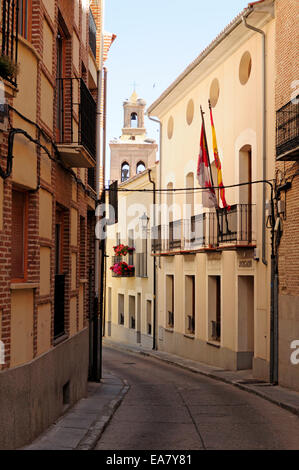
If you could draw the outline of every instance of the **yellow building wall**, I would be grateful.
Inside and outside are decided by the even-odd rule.
[[[39,355],[44,353],[48,351],[51,347],[51,304],[43,304],[38,307],[37,331],[37,354]]]
[[[14,141],[14,154],[12,174],[12,178],[14,183],[21,185],[29,189],[35,189],[37,186],[37,169],[36,146],[21,134],[16,134]],[[34,135],[34,127],[17,116],[14,116],[14,127],[20,128],[32,135]]]
[[[49,15],[53,22],[55,18],[55,0],[47,0],[43,2],[46,9]]]
[[[50,295],[51,281],[51,273],[50,269],[51,257],[51,249],[46,247],[41,247],[40,250],[40,295]]]
[[[71,336],[77,333],[77,297],[72,297],[70,301],[70,336]]]
[[[78,242],[78,236],[77,232],[78,228],[78,212],[76,209],[72,208],[71,209],[71,245],[75,247],[77,246]]]
[[[53,107],[54,95],[54,91],[52,86],[44,74],[42,72],[41,77],[41,118],[45,124],[49,127],[49,129],[53,130]]]
[[[36,54],[26,41],[25,41],[20,38],[18,48],[18,61],[21,65],[18,77],[18,88],[19,90],[14,101],[14,107],[31,120],[35,121],[36,117],[36,108],[37,98],[36,94],[37,84],[37,63],[38,63]]]
[[[33,289],[23,289],[11,291],[11,358],[10,367],[14,367],[28,362],[33,359]]]
[[[48,24],[48,23],[44,18],[43,25],[43,41],[45,46],[43,49],[43,60],[50,73],[52,74],[53,62],[52,63],[53,57],[53,43],[54,37],[51,29]]]
[[[40,197],[39,204],[40,202],[39,215],[39,233],[40,237],[45,238],[52,239],[52,195],[45,190],[41,189],[39,193]]]

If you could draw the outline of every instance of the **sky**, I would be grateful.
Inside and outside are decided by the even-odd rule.
[[[107,107],[107,145],[106,180],[109,180],[110,158],[109,140],[120,136],[123,123],[123,101],[131,96],[135,82],[137,95],[144,99],[148,108],[177,77],[224,28],[235,16],[247,6],[248,2],[243,0],[106,0],[105,7],[104,30],[118,35],[110,49],[108,59],[105,64],[108,70]],[[158,125],[146,119],[145,124],[148,136],[159,141]]]

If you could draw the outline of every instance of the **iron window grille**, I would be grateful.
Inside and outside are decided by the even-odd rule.
[[[94,17],[92,12],[90,8],[89,13],[89,45],[92,52],[95,58],[96,58],[96,37],[97,29]]]
[[[57,85],[56,89],[58,109],[58,122],[60,122],[59,136],[57,136],[57,144],[78,144],[83,146],[95,160],[96,152],[96,103],[82,78],[57,78]],[[78,129],[74,127],[74,122],[78,124]]]
[[[212,339],[216,341],[220,341],[221,333],[221,323],[218,321],[216,321],[212,320],[211,322],[212,332],[212,336],[211,334]]]
[[[288,160],[298,160],[299,156],[299,95],[295,100],[291,101],[279,109],[276,113],[276,155],[277,159]]]
[[[17,64],[18,58],[18,33],[19,25],[18,27],[19,17],[19,4],[18,0],[3,0],[2,4],[2,38],[1,53],[2,57],[5,57],[13,63],[11,64]],[[1,72],[2,76],[13,85],[16,86],[17,85],[16,78],[16,74],[8,74]]]

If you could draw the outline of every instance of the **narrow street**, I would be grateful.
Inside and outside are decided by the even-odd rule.
[[[102,436],[96,447],[97,450],[155,450],[246,449],[299,449],[299,418],[285,410],[260,398],[225,384],[150,358],[115,350],[104,347],[104,367],[119,377],[127,380],[131,387]]]

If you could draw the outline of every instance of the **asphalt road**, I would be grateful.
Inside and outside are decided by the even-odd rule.
[[[234,449],[299,449],[299,418],[287,411],[258,397],[221,382],[207,378],[162,362],[153,358],[145,357],[104,347],[104,367],[114,374],[128,381],[130,388],[122,403],[116,412],[97,445],[96,450],[169,450]]]

